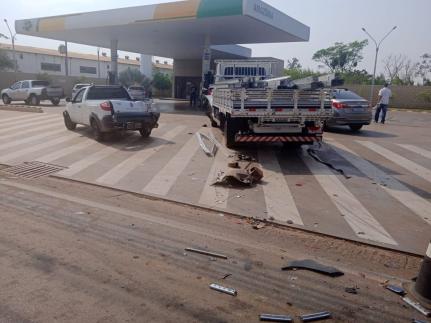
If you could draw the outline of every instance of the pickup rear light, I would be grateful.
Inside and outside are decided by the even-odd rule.
[[[256,112],[258,110],[255,108],[248,108],[248,111],[252,112]]]
[[[100,108],[105,111],[112,112],[112,105],[110,101],[106,101],[100,104]]]
[[[332,107],[336,109],[343,109],[348,107],[348,105],[343,103],[337,102],[332,102]]]

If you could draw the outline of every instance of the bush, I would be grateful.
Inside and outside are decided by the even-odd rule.
[[[171,89],[172,87],[172,82],[170,77],[162,73],[158,72],[154,74],[153,79],[153,84],[154,88],[161,91]]]

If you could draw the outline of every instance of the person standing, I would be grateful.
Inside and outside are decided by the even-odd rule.
[[[197,90],[195,86],[194,85],[191,89],[190,98],[190,106],[196,106],[197,96]]]
[[[379,100],[377,109],[375,115],[375,122],[378,123],[380,118],[380,114],[382,114],[381,119],[381,124],[385,124],[387,112],[390,100],[392,96],[392,92],[389,88],[389,84],[385,82],[384,88],[382,88],[379,92]]]

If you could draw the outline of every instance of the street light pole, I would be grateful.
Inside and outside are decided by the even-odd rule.
[[[13,53],[14,69],[15,74],[17,71],[17,62],[16,58],[15,43],[16,34],[13,34],[9,26],[7,19],[4,19],[5,24],[6,24],[8,29],[10,33],[12,44]]]
[[[375,43],[376,49],[374,67],[372,82],[370,98],[370,104],[373,105],[374,90],[375,86],[376,73],[378,57],[380,47],[384,40],[396,29],[397,29],[397,26],[394,26],[381,40],[380,42],[377,42],[373,36],[364,28],[361,29],[370,37],[370,39]]]

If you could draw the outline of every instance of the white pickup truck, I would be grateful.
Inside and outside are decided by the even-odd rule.
[[[58,86],[53,86],[48,83],[50,82],[39,80],[23,80],[15,83],[8,88],[1,91],[0,95],[2,99],[4,104],[9,104],[13,101],[23,101],[27,104],[35,106],[39,105],[41,101],[46,100],[50,100],[52,104],[56,106],[59,105],[60,101],[64,96],[64,91],[62,87]]]
[[[206,91],[203,102],[206,106],[208,115],[213,126],[219,126],[224,132],[226,147],[233,147],[240,143],[281,142],[285,144],[311,144],[322,140],[323,128],[325,121],[332,117],[331,100],[329,93],[323,90],[316,90],[311,81],[309,90],[302,85],[298,86],[288,82],[288,77],[280,77],[274,73],[277,61],[257,59],[249,59],[245,60],[217,60],[217,72],[215,76],[215,83]]]
[[[143,137],[149,137],[153,129],[158,127],[158,122],[160,114],[153,105],[151,100],[143,101],[134,101],[124,87],[120,86],[98,86],[94,85],[80,89],[72,99],[66,98],[67,104],[66,109],[63,113],[65,125],[68,130],[75,130],[78,123],[92,128],[96,141],[103,141],[106,133],[120,131],[139,131]]]

